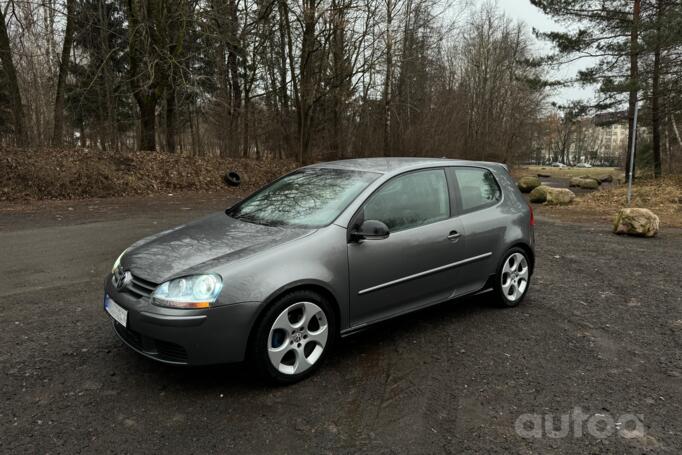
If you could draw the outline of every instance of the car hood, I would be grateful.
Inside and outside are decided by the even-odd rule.
[[[223,211],[207,217],[143,239],[133,244],[122,258],[122,266],[141,278],[154,282],[160,283],[177,276],[192,273],[201,272],[214,266],[241,259],[312,233],[312,229],[272,227],[241,221],[228,216]]]

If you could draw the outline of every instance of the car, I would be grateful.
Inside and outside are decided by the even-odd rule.
[[[564,164],[560,162],[555,162],[551,164],[551,167],[564,168],[568,167]]]
[[[318,368],[338,340],[377,323],[430,306],[484,292],[505,307],[516,307],[528,292],[535,261],[534,215],[504,164],[457,160],[417,158],[367,158],[321,163],[301,168],[280,178],[225,210],[135,242],[120,255],[105,279],[104,308],[113,321],[114,330],[129,347],[147,357],[170,364],[199,365],[247,361],[262,376],[276,383],[289,384],[307,377]]]
[[[576,168],[592,168],[592,165],[588,163],[581,162],[576,165]]]

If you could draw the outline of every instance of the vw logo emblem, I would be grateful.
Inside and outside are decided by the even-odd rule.
[[[117,290],[121,290],[127,287],[132,280],[132,274],[128,271],[123,272],[117,270],[113,277],[113,283]]]

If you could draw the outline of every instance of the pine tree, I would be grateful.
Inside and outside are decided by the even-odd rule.
[[[562,31],[536,34],[550,41],[556,46],[557,53],[547,58],[547,62],[556,63],[571,63],[584,58],[595,59],[595,64],[578,73],[578,82],[585,84],[600,84],[599,98],[593,107],[600,109],[612,108],[623,102],[624,95],[628,94],[628,119],[629,129],[626,159],[626,177],[630,168],[630,150],[636,138],[634,127],[634,114],[641,82],[639,73],[641,0],[614,0],[607,2],[596,2],[592,0],[529,0],[533,4],[549,15],[557,22],[572,28]]]

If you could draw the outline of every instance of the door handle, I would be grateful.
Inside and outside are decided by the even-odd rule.
[[[452,241],[457,241],[461,236],[461,234],[454,230],[448,234],[447,238]]]

